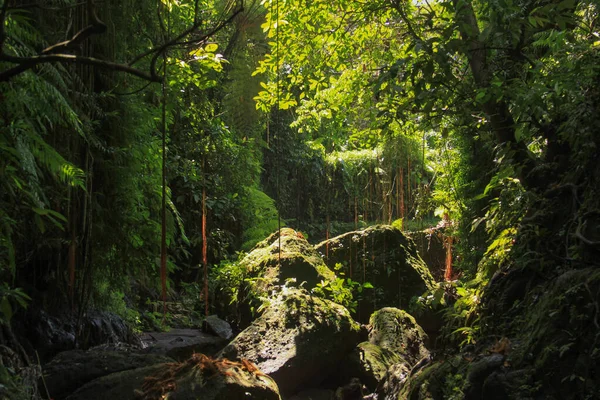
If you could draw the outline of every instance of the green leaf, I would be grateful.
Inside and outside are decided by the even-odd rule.
[[[218,48],[218,44],[214,43],[209,43],[211,44],[206,45],[204,49],[207,52],[215,52]]]

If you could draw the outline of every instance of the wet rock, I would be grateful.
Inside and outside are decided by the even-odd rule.
[[[231,325],[227,322],[219,318],[215,315],[210,315],[205,318],[202,325],[203,331],[218,336],[223,339],[228,340],[233,336]]]
[[[345,275],[355,281],[371,283],[376,289],[364,291],[355,316],[359,322],[366,322],[371,314],[376,310],[382,307],[390,307],[407,308],[412,297],[421,295],[427,290],[433,288],[434,280],[429,270],[419,255],[413,241],[407,237],[399,230],[391,226],[380,225],[344,234],[320,243],[314,247],[323,257],[327,266],[334,269],[337,264],[342,264]]]
[[[202,353],[208,355],[214,355],[219,351],[227,344],[227,340],[220,337],[205,333],[197,329],[172,329],[167,332],[146,332],[141,335],[141,340],[145,347],[144,352],[152,354],[159,354],[167,356],[179,361],[182,361],[191,357],[193,353]]]
[[[271,301],[265,312],[246,329],[239,334],[219,355],[231,359],[247,359],[253,362],[264,372],[274,378],[284,396],[292,394],[300,387],[315,386],[326,377],[358,342],[360,329],[359,325],[352,320],[348,311],[343,307],[330,301],[312,296],[304,290],[287,289]]]
[[[80,389],[68,398],[68,400],[97,400],[110,398],[124,400],[150,400],[168,398],[174,400],[194,400],[198,399],[209,400],[247,399],[266,400],[281,400],[275,381],[248,363],[237,363],[226,360],[215,360],[200,354],[196,354],[183,363],[170,363],[160,364],[145,368],[112,374],[91,382]]]
[[[83,320],[83,326],[82,333],[78,339],[83,349],[92,347],[107,343],[120,343],[139,344],[139,340],[122,318],[113,313],[96,311],[87,314]]]
[[[54,399],[62,399],[83,385],[97,378],[117,372],[136,369],[162,363],[174,361],[166,356],[147,354],[138,354],[134,348],[122,347],[118,349],[94,348],[87,351],[73,350],[60,353],[44,366],[43,371],[46,386]],[[39,386],[43,387],[41,381]]]

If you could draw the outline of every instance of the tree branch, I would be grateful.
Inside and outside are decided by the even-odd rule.
[[[218,32],[231,22],[232,22],[234,18],[244,10],[243,3],[241,3],[239,8],[226,20],[219,24],[209,32],[192,41],[180,42],[183,38],[192,33],[197,29],[198,29],[202,22],[200,21],[195,22],[191,27],[174,38],[160,45],[154,47],[135,57],[128,65],[132,66],[144,58],[154,53],[152,66],[155,66],[156,60],[165,49],[174,45],[189,44],[201,42],[212,36]]]
[[[127,65],[112,62],[89,57],[80,56],[71,54],[51,54],[28,57],[15,57],[4,54],[0,54],[0,61],[5,61],[18,64],[14,67],[4,71],[0,72],[0,82],[7,81],[17,75],[31,69],[40,64],[54,62],[58,62],[80,64],[88,65],[106,68],[110,70],[125,72],[151,82],[160,82],[161,78],[155,74],[149,74],[145,72]]]
[[[4,82],[43,63],[59,62],[89,65],[127,73],[133,75],[150,82],[161,82],[162,78],[156,73],[156,61],[168,48],[176,45],[197,43],[204,41],[218,32],[231,22],[239,14],[244,10],[243,3],[225,20],[208,32],[192,40],[182,41],[189,35],[198,29],[202,22],[196,21],[192,26],[175,37],[137,56],[127,65],[69,53],[75,52],[80,45],[91,36],[103,33],[107,30],[106,25],[97,17],[93,0],[85,0],[88,8],[88,14],[91,24],[78,32],[69,40],[47,47],[39,55],[28,57],[17,57],[3,53],[3,45],[6,38],[4,30],[7,13],[10,8],[9,1],[5,0],[0,9],[0,61],[18,64],[13,67],[0,72],[0,82]],[[136,62],[154,53],[148,73],[133,67]]]

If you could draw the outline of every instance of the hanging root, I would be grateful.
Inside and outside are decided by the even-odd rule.
[[[583,218],[593,213],[587,213],[587,214],[579,218],[578,225],[575,231],[574,236],[578,239],[583,243],[589,246],[596,247],[600,247],[600,241],[594,241],[587,238],[583,235],[582,230],[585,230],[587,223],[587,221],[583,221]]]

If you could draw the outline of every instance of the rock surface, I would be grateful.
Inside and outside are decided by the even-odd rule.
[[[73,350],[60,353],[49,363],[43,367],[43,372],[46,386],[54,399],[62,399],[83,385],[95,379],[117,372],[146,367],[152,365],[174,361],[167,357],[159,355],[143,354],[136,353],[133,348],[123,346],[119,348],[94,348],[87,351]],[[39,387],[44,387],[40,382]]]
[[[446,250],[444,242],[446,237],[445,228],[441,227],[435,227],[426,230],[406,233],[413,241],[419,254],[427,266],[435,280],[439,282],[444,281],[444,277],[446,258]]]
[[[208,315],[203,321],[202,326],[204,332],[215,335],[225,340],[228,340],[232,338],[233,332],[230,324],[214,315]]]
[[[253,362],[263,371],[275,379],[282,393],[286,396],[292,394],[299,388],[314,386],[324,379],[359,341],[360,326],[354,322],[345,308],[330,301],[311,296],[306,290],[287,289],[274,299],[263,314],[233,340],[219,355],[231,359],[247,359]]]
[[[256,246],[241,262],[248,271],[250,277],[261,277],[261,282],[257,287],[265,293],[272,291],[285,284],[287,279],[295,279],[298,285],[305,281],[303,287],[309,290],[313,288],[322,280],[335,280],[335,275],[325,264],[320,256],[310,244],[297,232],[289,228],[281,228],[281,239],[278,233],[274,233]],[[279,251],[281,245],[281,255]]]
[[[86,384],[67,397],[67,400],[138,400],[140,396],[136,396],[136,390],[140,390],[147,376],[159,373],[165,369],[169,364],[156,364],[151,366],[114,373],[94,380]]]
[[[83,315],[80,322],[75,315],[51,315],[42,310],[33,308],[21,320],[15,321],[16,332],[22,339],[22,343],[26,349],[32,353],[37,350],[43,363],[47,361],[60,352],[75,349],[86,349],[108,343],[125,343],[135,345],[140,345],[139,339],[121,318],[115,314],[107,312],[92,311]]]
[[[183,363],[166,363],[144,368],[112,374],[93,381],[81,388],[67,399],[70,400],[99,400],[103,399],[136,400],[155,400],[167,398],[174,400],[228,400],[237,399],[280,400],[280,396],[275,382],[248,363],[237,363],[224,360],[215,360],[200,354],[196,354]]]
[[[364,290],[355,316],[359,322],[367,322],[370,315],[376,310],[382,307],[391,307],[406,308],[409,304],[412,297],[421,295],[427,290],[432,288],[435,282],[429,270],[419,255],[413,242],[399,230],[391,226],[380,225],[344,234],[320,243],[314,247],[324,258],[326,265],[334,269],[337,263],[342,265],[345,276],[361,283],[368,282],[372,284],[376,290]]]
[[[145,332],[140,336],[145,347],[144,352],[151,354],[156,354],[165,355],[179,361],[187,359],[194,353],[201,353],[209,355],[214,355],[219,351],[227,344],[227,340],[220,337],[205,333],[197,329],[172,329],[167,332]]]

